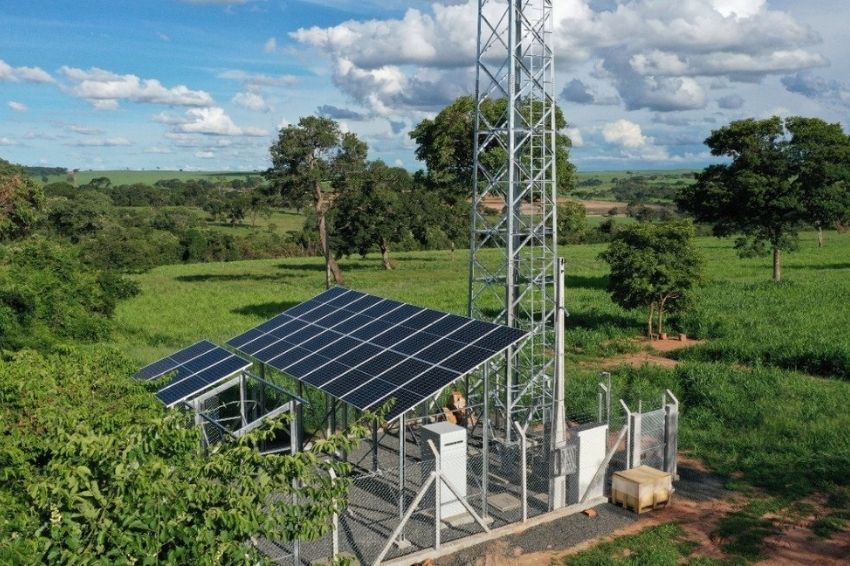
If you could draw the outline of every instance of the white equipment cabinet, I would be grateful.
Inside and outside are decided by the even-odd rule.
[[[432,441],[440,455],[440,471],[452,484],[462,497],[466,497],[467,487],[467,432],[465,428],[448,422],[440,422],[424,426],[421,428],[422,456],[423,461],[434,459],[433,454],[428,444],[428,440]],[[465,514],[466,510],[454,494],[442,480],[440,483],[441,519],[446,519]]]

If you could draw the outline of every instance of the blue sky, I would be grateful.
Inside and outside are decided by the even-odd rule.
[[[0,157],[16,162],[86,169],[261,169],[268,165],[268,148],[280,126],[321,110],[369,142],[372,157],[417,169],[407,131],[457,95],[472,92],[476,0],[137,0],[4,2],[0,15]],[[712,128],[745,116],[804,114],[850,123],[850,50],[843,27],[850,18],[850,2],[842,1],[805,2],[750,0],[555,0],[559,100],[570,123],[574,160],[583,170],[694,167],[709,161],[702,142]]]

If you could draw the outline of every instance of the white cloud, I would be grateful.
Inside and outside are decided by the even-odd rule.
[[[83,135],[101,135],[105,132],[102,130],[97,128],[89,127],[78,125],[69,125],[68,128],[71,131]]]
[[[173,153],[169,149],[157,146],[153,146],[145,148],[144,152],[148,154],[168,154]]]
[[[18,143],[14,141],[7,137],[0,137],[0,146],[6,146],[19,145]]]
[[[245,128],[237,126],[221,107],[209,107],[207,108],[193,108],[186,112],[187,121],[174,127],[176,132],[194,134],[230,136],[265,136],[269,134],[266,130],[251,127]]]
[[[646,108],[657,111],[673,111],[705,108],[707,102],[705,90],[717,78],[754,83],[769,74],[785,74],[828,64],[826,58],[810,49],[820,41],[819,35],[784,12],[770,9],[765,0],[679,0],[672,2],[637,0],[616,3],[616,8],[604,8],[611,3],[588,0],[562,0],[554,2],[555,22],[554,42],[559,66],[572,69],[598,60],[600,75],[620,96],[600,96],[580,81],[562,94],[565,100],[587,104],[615,103],[621,98],[628,109]],[[459,71],[468,68],[475,55],[475,35],[478,1],[462,0],[449,3],[431,3],[429,8],[411,8],[399,19],[347,21],[335,26],[303,28],[291,34],[295,40],[324,52],[332,61],[333,80],[340,90],[381,115],[401,114],[412,109],[436,110],[449,94],[472,92],[473,74]],[[489,9],[498,10],[501,3],[490,2]]]
[[[252,111],[266,113],[271,111],[271,108],[262,95],[256,92],[241,92],[234,96],[232,100],[233,103],[239,106]]]
[[[606,142],[615,144],[630,148],[638,148],[647,145],[647,139],[642,133],[640,125],[625,119],[622,119],[615,122],[605,124],[602,130],[603,137]]]
[[[151,120],[158,123],[169,125],[183,124],[188,120],[183,116],[175,115],[175,114],[163,111],[153,116]]]
[[[272,37],[267,40],[264,44],[264,51],[269,54],[277,52],[277,43],[276,38]]]
[[[282,75],[274,76],[262,74],[254,74],[239,70],[228,70],[219,74],[218,78],[241,81],[247,87],[292,87],[298,84],[298,78],[292,75]]]
[[[567,128],[565,131],[566,135],[571,139],[573,147],[580,147],[584,145],[584,141],[581,130],[578,128]]]
[[[122,99],[137,103],[146,103],[197,107],[210,106],[214,103],[211,95],[203,90],[192,90],[184,85],[168,88],[155,79],[141,79],[135,75],[129,74],[121,75],[98,68],[82,69],[63,66],[60,72],[74,84],[67,89],[71,94],[87,100],[99,109],[114,109]]]
[[[195,157],[203,159],[212,159],[216,157],[215,153],[211,151],[198,151],[194,153]]]
[[[107,138],[85,139],[78,140],[71,145],[86,147],[108,147],[127,146],[132,145],[132,142],[122,137],[115,137],[113,138]]]
[[[9,101],[7,104],[9,108],[16,112],[25,112],[29,109],[25,104],[15,101]]]
[[[0,82],[14,82],[51,83],[55,80],[45,71],[38,67],[29,67],[25,66],[17,67],[13,67],[0,58]]]

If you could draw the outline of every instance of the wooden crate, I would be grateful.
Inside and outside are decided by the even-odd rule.
[[[630,470],[614,472],[612,480],[612,503],[620,505],[639,514],[645,511],[657,508],[660,504],[666,506],[670,501],[673,491],[671,474],[643,465]]]

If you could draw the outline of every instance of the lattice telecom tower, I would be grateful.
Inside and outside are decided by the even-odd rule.
[[[556,216],[556,127],[553,40],[553,0],[479,0],[479,21],[476,96],[477,102],[469,300],[469,316],[530,330],[532,337],[507,357],[503,367],[491,368],[495,403],[508,441],[512,422],[540,422],[552,402],[555,365],[556,274],[558,270]]]

